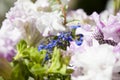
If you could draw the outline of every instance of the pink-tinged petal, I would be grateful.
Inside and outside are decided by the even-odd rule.
[[[15,45],[13,41],[7,38],[0,38],[0,43],[3,42],[5,44],[0,44],[0,57],[5,58],[9,61],[12,61],[13,58],[16,54]]]
[[[99,27],[97,28],[101,30],[105,25],[100,19],[100,15],[95,12],[91,15],[91,16],[95,22],[97,27]]]
[[[13,57],[16,55],[16,51],[15,47],[18,42],[21,38],[21,33],[18,31],[20,30],[18,30],[14,27],[12,27],[12,26],[8,20],[5,20],[0,31],[0,56],[1,58],[5,58],[9,61],[12,61]]]
[[[120,52],[120,43],[118,43],[118,45],[114,47],[113,51],[116,53]]]
[[[115,15],[110,14],[106,16],[109,16],[104,19],[107,21],[104,21],[101,19],[102,17],[103,16],[105,15],[103,13],[101,17],[101,13],[100,15],[99,15],[95,13],[94,12],[92,16],[94,21],[95,21],[96,25],[96,27],[99,27],[95,30],[99,31],[97,32],[100,33],[98,32],[102,33],[104,38],[102,39],[107,40],[111,40],[118,43],[119,41],[120,43],[120,36],[119,38],[120,34],[120,22],[119,15],[113,16]],[[95,34],[98,35],[99,35],[99,34]]]

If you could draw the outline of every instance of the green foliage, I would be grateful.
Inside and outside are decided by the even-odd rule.
[[[5,80],[1,77],[0,75],[0,80]]]
[[[66,64],[62,62],[62,57],[61,57],[59,49],[57,49],[56,46],[53,52],[52,59],[52,63],[48,71],[48,72],[52,73],[51,72],[63,74],[63,75],[66,74],[66,70],[67,66]]]
[[[39,74],[37,73],[41,74],[39,73],[44,71],[44,66],[43,69],[41,65],[45,57],[46,53],[46,51],[44,50],[40,52],[38,52],[37,48],[31,47],[27,47],[27,43],[23,40],[22,40],[18,43],[17,48],[18,53],[15,57],[15,59],[13,63],[15,65],[13,65],[12,80],[28,80],[29,76],[34,77],[37,75]]]
[[[23,40],[22,40],[18,43],[17,47],[17,51],[18,49],[19,53],[22,53],[27,47],[27,43]]]
[[[62,57],[62,56],[59,49],[55,47],[53,53],[49,54],[51,55],[51,59],[46,61],[45,59],[47,51],[45,50],[43,50],[39,52],[37,49],[37,48],[32,47],[28,47],[26,42],[23,40],[18,43],[17,48],[18,53],[15,57],[15,60],[13,62],[13,67],[12,76],[11,80],[28,80],[30,76],[31,77],[35,79],[33,80],[70,80],[70,76],[69,74],[71,73],[70,70],[67,69],[68,64],[70,59],[70,57],[66,56],[67,57]]]
[[[23,40],[21,40],[17,45],[17,50],[18,52],[14,59],[18,59],[18,58],[23,56],[23,54],[24,50],[27,48],[27,43]]]
[[[11,78],[11,80],[28,80],[28,79],[30,75],[30,73],[27,67],[23,61],[22,60],[20,61],[16,61],[14,66]]]
[[[67,57],[62,57],[61,53],[60,55],[60,50],[59,49],[55,47],[53,52],[51,61],[52,63],[49,69],[48,70],[49,75],[51,73],[54,75],[52,76],[51,74],[50,80],[70,80],[70,75],[69,74],[71,73],[70,70],[67,69],[68,64],[70,60],[70,57],[66,56]],[[68,71],[67,72],[67,70],[68,70]],[[53,78],[53,76],[54,76],[54,77]]]

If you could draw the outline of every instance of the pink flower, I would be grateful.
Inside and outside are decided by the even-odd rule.
[[[120,36],[119,38],[120,34],[120,20],[119,19],[120,15],[112,16],[114,15],[108,15],[107,14],[108,18],[103,18],[107,21],[106,22],[100,18],[102,18],[102,16],[97,14],[98,13],[93,13],[93,15],[92,16],[96,23],[97,29],[101,32],[102,32],[103,35],[105,40],[112,40],[116,42],[120,42]]]

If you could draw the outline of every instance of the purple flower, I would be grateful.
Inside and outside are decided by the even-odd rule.
[[[7,38],[0,38],[0,57],[5,58],[9,61],[13,61],[12,60],[16,53],[15,46],[13,41]]]
[[[12,27],[12,25],[8,22],[10,21],[6,20],[3,22],[3,24],[0,31],[0,57],[5,58],[9,61],[12,61],[13,57],[16,55],[16,51],[15,47],[17,43],[21,38],[21,34],[20,33],[16,28]]]
[[[120,36],[119,38],[120,34],[120,20],[119,19],[120,15],[118,13],[116,16],[112,15],[108,15],[109,17],[108,18],[104,18],[104,22],[101,18],[102,18],[102,16],[97,14],[98,13],[93,13],[93,15],[92,16],[96,24],[97,28],[96,32],[97,30],[99,34],[99,31],[103,34],[104,38],[104,40],[112,40],[116,42],[120,42]]]

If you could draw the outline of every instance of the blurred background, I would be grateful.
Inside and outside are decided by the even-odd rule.
[[[12,5],[13,7],[13,5],[16,0],[0,0],[0,25],[1,27],[2,22],[5,18],[5,13],[9,11],[7,10],[9,10]]]
[[[109,0],[71,0],[73,1],[69,4],[73,6],[69,7],[72,9],[76,9],[80,8],[84,9],[84,10],[88,15],[92,14],[93,11],[95,11],[99,13],[105,9],[108,1],[111,1]]]
[[[85,9],[83,10],[89,15],[94,11],[95,11],[99,13],[105,9],[108,1],[111,1],[109,0],[71,0],[70,4],[70,8],[68,9],[72,9],[75,10],[79,8]],[[5,18],[5,13],[8,12],[8,11],[10,8],[11,7],[15,4],[13,3],[17,0],[0,0],[0,25],[1,27],[2,22]]]

